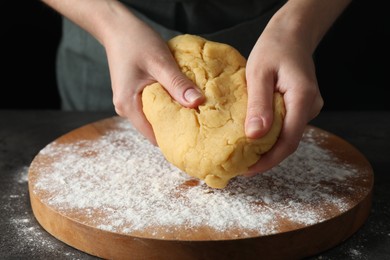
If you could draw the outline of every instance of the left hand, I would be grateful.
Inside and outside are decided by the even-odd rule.
[[[273,148],[263,156],[260,159],[255,165],[253,165],[245,175],[250,176],[263,172],[277,165],[296,150],[302,137],[305,127],[309,121],[318,115],[323,105],[323,100],[320,93],[315,73],[315,67],[312,57],[312,53],[306,45],[298,41],[293,37],[281,37],[282,32],[275,30],[265,30],[255,45],[248,59],[246,70],[247,83],[248,87],[248,104],[246,121],[245,126],[247,136],[251,138],[258,138],[267,133],[271,126],[273,121],[273,93],[277,91],[283,94],[286,112],[282,129],[278,140]]]

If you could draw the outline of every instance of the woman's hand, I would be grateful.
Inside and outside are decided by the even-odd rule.
[[[303,133],[308,122],[319,114],[324,104],[318,86],[312,56],[319,42],[337,18],[352,0],[333,0],[323,1],[301,0],[290,0],[273,16],[255,45],[248,59],[247,67],[248,99],[248,107],[245,125],[246,135],[252,138],[259,138],[268,132],[273,121],[272,104],[272,95],[275,90],[283,93],[286,112],[282,130],[278,140],[273,148],[262,157],[256,164],[252,166],[246,174],[248,176],[263,172],[277,165],[296,150],[302,137]]]
[[[196,107],[204,100],[203,96],[197,88],[180,70],[165,42],[161,39],[159,35],[141,21],[131,21],[129,25],[124,24],[120,31],[112,35],[105,43],[110,71],[113,94],[113,100],[116,111],[120,116],[128,118],[139,131],[153,143],[156,144],[153,130],[143,114],[141,97],[143,88],[149,84],[155,82],[159,82],[169,93],[172,97],[182,105],[186,107]]]
[[[120,116],[128,118],[138,130],[153,143],[156,144],[153,131],[149,123],[143,114],[141,97],[143,88],[149,84],[155,82],[159,82],[169,92],[172,97],[182,105],[186,107],[196,107],[203,101],[204,97],[198,89],[180,70],[165,42],[160,38],[161,37],[145,24],[135,18],[130,20],[128,24],[123,23],[116,28],[117,32],[108,37],[104,43],[106,50],[109,64],[113,94],[113,101],[116,111]]]
[[[159,82],[177,102],[186,107],[196,107],[203,101],[204,97],[195,85],[181,72],[163,39],[148,26],[132,14],[130,10],[119,1],[105,0],[69,0],[65,1],[59,0],[42,0],[47,4],[75,23],[95,37],[105,48],[108,60],[113,93],[113,101],[116,111],[120,116],[128,118],[138,130],[153,143],[156,144],[153,130],[143,114],[141,96],[143,88],[150,83]]]
[[[259,39],[252,51],[248,60],[247,67],[248,101],[248,109],[246,121],[246,133],[248,137],[257,138],[262,136],[267,133],[271,126],[273,121],[273,93],[277,91],[283,94],[286,112],[284,122],[280,136],[275,146],[254,165],[249,170],[248,175],[266,171],[279,163],[296,150],[306,126],[309,121],[318,115],[323,105],[323,101],[318,87],[313,60],[310,52],[304,46],[284,40],[271,32],[265,32]]]
[[[282,130],[278,140],[273,148],[262,157],[245,175],[249,176],[263,172],[277,165],[297,149],[307,123],[319,114],[323,105],[323,100],[320,93],[316,77],[314,64],[312,56],[316,47],[326,32],[347,5],[352,0],[336,0],[322,1],[300,0],[290,0],[273,16],[255,45],[248,59],[246,72],[248,89],[248,107],[245,125],[246,135],[251,138],[259,138],[268,132],[273,121],[273,115],[272,96],[275,91],[281,92],[284,96],[286,114]]]

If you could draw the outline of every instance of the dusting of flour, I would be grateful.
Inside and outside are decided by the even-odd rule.
[[[105,133],[100,138],[92,140],[81,140],[75,143],[52,142],[38,153],[39,162],[51,160],[53,163],[36,163],[33,167],[40,170],[32,183],[33,193],[42,195],[43,203],[62,213],[80,211],[97,228],[108,231],[130,234],[144,230],[152,230],[149,235],[161,238],[161,234],[153,233],[154,227],[166,227],[166,233],[175,232],[175,227],[181,226],[190,230],[202,227],[208,227],[218,232],[224,232],[230,229],[239,229],[244,231],[239,236],[245,236],[246,232],[257,235],[268,235],[283,231],[284,226],[302,227],[321,222],[334,215],[348,210],[355,201],[350,200],[353,194],[367,192],[363,189],[350,185],[353,178],[361,178],[359,171],[352,165],[341,162],[328,150],[321,148],[320,143],[326,142],[327,134],[322,133],[313,137],[315,131],[307,131],[297,151],[278,166],[265,173],[251,178],[237,177],[223,190],[212,189],[200,181],[193,179],[167,162],[158,148],[153,146],[146,140],[125,120],[115,119],[116,129]]]

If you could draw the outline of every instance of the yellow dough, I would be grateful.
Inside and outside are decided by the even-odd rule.
[[[194,35],[181,35],[171,39],[168,43],[170,49],[183,73],[197,85],[203,92],[206,98],[205,102],[196,109],[185,108],[175,101],[158,82],[145,87],[142,94],[143,110],[146,117],[152,126],[158,145],[166,159],[171,163],[189,175],[205,181],[208,186],[215,188],[224,188],[232,178],[247,171],[248,167],[257,162],[262,154],[270,150],[277,140],[282,127],[285,113],[283,98],[280,93],[274,92],[274,117],[273,124],[269,132],[263,137],[259,139],[250,139],[246,137],[244,128],[247,106],[247,90],[245,74],[246,60],[237,50],[228,45],[210,41]]]

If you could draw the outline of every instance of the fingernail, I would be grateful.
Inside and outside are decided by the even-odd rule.
[[[199,99],[203,98],[202,97],[202,94],[197,90],[193,88],[190,88],[185,91],[184,96],[185,100],[190,103],[193,103]]]
[[[264,126],[263,124],[263,120],[260,118],[257,117],[250,119],[247,125],[246,130],[246,135],[249,137],[255,138],[262,130]]]

